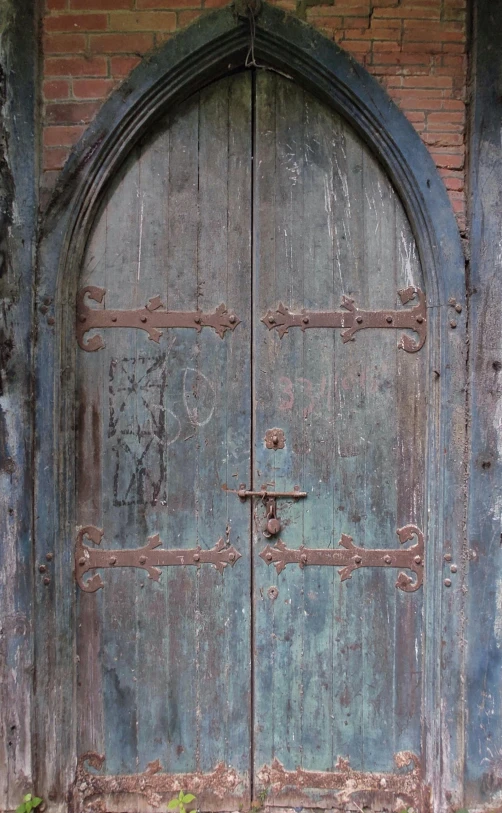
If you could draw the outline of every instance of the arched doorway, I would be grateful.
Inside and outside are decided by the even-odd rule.
[[[113,170],[70,240],[79,255],[71,288],[78,298],[76,335],[67,310],[78,416],[75,455],[65,460],[76,498],[65,505],[75,551],[74,569],[81,593],[67,597],[75,609],[76,669],[74,739],[78,767],[71,797],[77,810],[102,801],[104,809],[153,808],[180,784],[196,793],[203,810],[232,810],[249,805],[253,796],[279,807],[337,807],[351,801],[380,808],[401,803],[422,809],[428,805],[424,721],[436,683],[427,663],[435,644],[424,635],[423,610],[441,534],[430,520],[430,484],[439,483],[437,404],[430,364],[438,352],[438,325],[424,307],[435,302],[441,282],[388,174],[354,127],[314,90],[271,69],[219,78],[157,116]],[[438,602],[434,592],[425,611],[426,627]]]

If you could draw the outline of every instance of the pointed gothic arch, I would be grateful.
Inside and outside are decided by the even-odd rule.
[[[39,758],[45,772],[39,792],[54,786],[69,787],[73,778],[75,745],[68,721],[73,712],[74,688],[70,675],[72,664],[73,585],[70,578],[74,529],[74,477],[72,469],[75,456],[73,424],[75,293],[82,255],[104,191],[136,143],[162,114],[198,90],[228,73],[243,69],[249,49],[249,23],[230,6],[202,18],[147,56],[105,103],[73,151],[61,175],[42,222],[39,256],[39,301],[54,302],[55,325],[42,318],[39,325],[36,374],[37,390],[37,506],[54,506],[49,515],[37,509],[36,544],[41,557],[53,549],[59,574],[57,600],[46,594],[47,610],[54,617],[49,634],[61,637],[55,665],[47,645],[46,618],[37,633]],[[289,76],[344,116],[382,163],[403,203],[416,240],[426,282],[426,294],[430,314],[427,347],[430,374],[427,452],[428,506],[425,630],[428,678],[424,691],[424,747],[427,779],[437,800],[461,783],[463,721],[458,709],[462,659],[461,653],[451,653],[449,685],[442,684],[439,624],[445,615],[461,617],[460,599],[444,594],[441,566],[446,542],[456,550],[461,543],[463,483],[461,428],[465,428],[464,395],[464,329],[461,316],[453,329],[451,302],[463,305],[465,295],[462,251],[457,226],[445,189],[433,161],[418,134],[374,78],[339,47],[308,26],[275,7],[264,4],[256,20],[254,51],[257,62]],[[44,707],[56,684],[65,686],[58,709],[53,709],[54,727],[48,732]],[[447,752],[452,773],[441,781],[442,761]],[[60,758],[48,766],[44,754],[57,751]],[[443,733],[446,719],[451,721],[448,736]],[[51,736],[59,746],[51,748]]]

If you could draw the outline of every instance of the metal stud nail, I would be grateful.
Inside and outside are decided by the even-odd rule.
[[[386,319],[387,323],[391,324],[393,321],[393,317],[389,315],[389,316],[386,317]]]
[[[146,557],[143,555],[139,557],[139,563],[141,564],[145,564],[146,562]]]
[[[391,557],[388,555],[387,554],[384,558],[384,560],[386,564],[390,564],[392,561]]]

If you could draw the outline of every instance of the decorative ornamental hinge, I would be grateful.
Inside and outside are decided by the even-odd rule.
[[[99,574],[94,574],[86,583],[83,579],[84,574],[91,570],[102,568],[134,567],[146,570],[149,578],[159,582],[161,572],[158,568],[170,566],[199,566],[203,564],[213,564],[221,574],[229,563],[232,567],[241,555],[234,547],[227,544],[221,537],[214,547],[208,550],[198,546],[192,549],[163,549],[159,547],[162,543],[158,534],[149,537],[146,545],[136,549],[99,550],[84,544],[84,537],[88,537],[94,544],[99,545],[103,537],[103,530],[93,526],[84,526],[78,530],[75,549],[75,577],[80,588],[86,592],[95,592],[104,586],[103,582]]]
[[[302,331],[314,328],[344,328],[341,337],[343,342],[353,341],[355,332],[366,329],[375,328],[409,329],[418,334],[418,342],[404,334],[401,338],[398,346],[408,352],[416,352],[422,348],[426,340],[427,312],[425,296],[421,289],[412,286],[397,292],[403,305],[418,297],[418,302],[414,307],[403,310],[385,310],[373,311],[361,309],[355,306],[353,299],[343,296],[341,304],[345,311],[315,311],[304,309],[299,313],[293,313],[281,303],[275,311],[269,310],[261,320],[269,330],[276,329],[281,338],[293,327],[300,327]]]
[[[101,303],[106,293],[106,289],[94,286],[86,286],[80,290],[77,296],[77,322],[76,333],[79,346],[84,350],[94,352],[104,347],[104,341],[100,335],[96,335],[84,342],[84,337],[92,329],[105,329],[121,327],[136,328],[147,332],[151,340],[159,342],[163,332],[158,328],[184,328],[193,329],[199,332],[205,327],[211,327],[222,339],[228,329],[233,331],[240,321],[234,313],[229,311],[223,303],[212,313],[205,313],[201,310],[189,311],[169,311],[164,308],[159,296],[152,297],[145,307],[134,310],[118,310],[91,308],[85,303],[86,294],[93,301]]]
[[[423,583],[424,557],[424,535],[416,525],[407,525],[396,531],[402,545],[416,536],[417,543],[406,549],[367,549],[354,545],[351,537],[343,533],[339,543],[342,549],[313,549],[302,546],[298,549],[290,549],[279,539],[274,546],[267,545],[259,556],[268,564],[274,564],[278,574],[289,564],[297,564],[302,568],[309,566],[342,566],[342,569],[338,571],[342,581],[351,578],[353,571],[365,567],[399,568],[412,571],[416,577],[415,581],[407,574],[400,572],[396,584],[397,589],[407,592],[413,592],[419,589]]]

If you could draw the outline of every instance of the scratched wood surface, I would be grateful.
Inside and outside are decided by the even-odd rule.
[[[137,568],[104,569],[104,590],[78,596],[78,751],[104,753],[106,774],[138,774],[157,759],[166,773],[211,772],[220,761],[236,769],[243,780],[238,793],[219,800],[225,810],[251,793],[250,754],[257,772],[276,758],[288,769],[334,770],[340,756],[360,771],[393,771],[395,754],[406,749],[421,756],[422,591],[409,595],[395,589],[397,570],[360,570],[342,585],[337,569],[289,565],[279,576],[258,557],[267,541],[262,534],[263,506],[256,500],[251,508],[226,490],[245,484],[290,491],[296,484],[309,493],[305,502],[277,501],[287,547],[337,547],[342,532],[366,548],[397,548],[397,527],[424,523],[425,353],[408,354],[398,349],[399,331],[363,331],[345,345],[338,330],[291,330],[282,339],[259,321],[269,308],[338,310],[344,293],[368,309],[400,308],[396,291],[413,285],[425,288],[415,245],[402,205],[381,167],[343,119],[297,86],[271,72],[223,79],[181,105],[136,147],[106,194],[87,247],[80,284],[105,287],[105,308],[138,308],[156,294],[172,310],[213,310],[223,301],[243,322],[222,340],[211,330],[166,330],[158,345],[140,330],[103,330],[106,347],[95,353],[78,352],[78,523],[104,528],[103,548],[137,548],[158,532],[164,548],[212,548],[220,537],[228,538],[243,557],[222,576],[209,566],[165,569],[158,584]],[[277,426],[285,430],[285,450],[265,449],[265,431]],[[302,801],[292,787],[287,804]]]
[[[377,309],[398,307],[397,290],[411,285],[424,286],[415,244],[403,209],[384,171],[342,119],[296,85],[274,74],[258,73],[256,99],[254,233],[254,378],[254,484],[269,483],[282,491],[298,486],[309,493],[306,501],[278,501],[284,528],[280,535],[288,547],[336,547],[343,532],[365,547],[398,548],[397,527],[424,521],[425,353],[407,354],[397,348],[399,333],[390,330],[359,332],[354,341],[343,345],[339,331],[291,329],[283,338],[264,329],[259,317],[281,302],[296,311],[305,308],[324,310],[339,309],[343,293],[354,298],[359,306]],[[271,568],[255,568],[255,645],[254,649],[255,771],[276,758],[288,769],[332,770],[339,756],[350,759],[351,767],[367,771],[393,771],[393,754],[408,749],[420,756],[422,591],[409,595],[395,589],[397,571],[361,570],[342,585],[336,568],[304,568],[289,564],[279,576]],[[269,427],[282,427],[287,438],[284,450],[267,450],[262,438]],[[255,560],[264,543],[258,521],[254,525]],[[277,598],[267,597],[272,584],[279,589]],[[299,801],[292,789],[286,802]]]
[[[250,511],[229,490],[249,479],[251,418],[250,382],[251,75],[241,75],[220,81],[183,104],[135,149],[105,198],[86,252],[80,283],[106,287],[105,307],[140,308],[156,294],[169,309],[212,311],[223,302],[243,321],[222,339],[212,330],[167,330],[157,345],[144,332],[127,329],[103,331],[106,348],[96,353],[78,352],[79,443],[78,468],[78,522],[104,528],[103,547],[137,548],[158,532],[164,548],[212,548],[220,538],[229,539],[243,557],[221,576],[213,566],[164,568],[159,584],[149,580],[143,570],[126,568],[101,571],[105,587],[96,594],[79,593],[78,655],[79,750],[106,754],[105,774],[136,774],[157,758],[167,773],[211,772],[220,761],[232,766],[245,779],[237,794],[247,799],[250,733]]]

